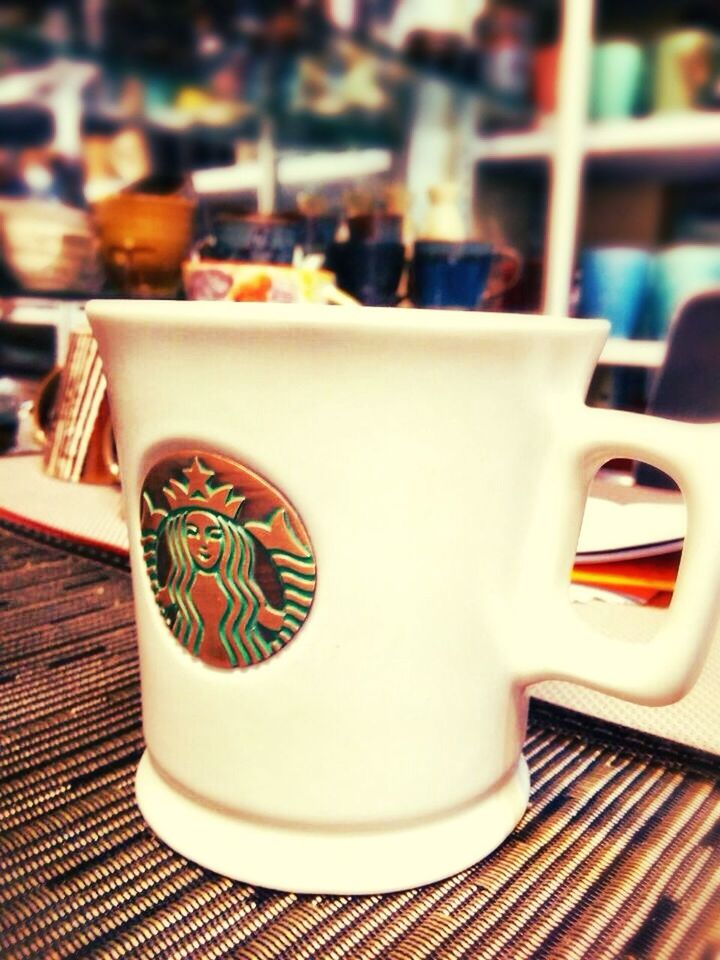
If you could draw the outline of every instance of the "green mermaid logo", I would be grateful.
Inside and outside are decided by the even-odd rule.
[[[172,634],[191,655],[216,668],[246,668],[267,660],[290,642],[308,617],[314,595],[316,570],[312,547],[302,522],[288,501],[263,478],[242,465],[218,455],[185,450],[159,462],[149,472],[142,489],[141,530],[145,561],[155,599]],[[163,498],[167,508],[157,505]]]

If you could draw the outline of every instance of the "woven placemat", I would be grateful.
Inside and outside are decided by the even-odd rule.
[[[720,956],[720,773],[718,759],[546,704],[533,704],[526,748],[533,782],[530,808],[512,836],[489,858],[451,879],[413,891],[370,897],[297,896],[235,883],[192,864],[160,842],[145,825],[135,805],[132,780],[142,749],[139,685],[129,576],[123,559],[1,523],[0,530],[0,957],[5,958],[249,958],[392,958],[398,960],[429,958],[672,958],[712,960]]]

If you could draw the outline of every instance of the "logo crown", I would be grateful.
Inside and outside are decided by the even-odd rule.
[[[162,489],[170,509],[192,509],[209,510],[225,516],[229,519],[235,519],[246,497],[233,495],[233,485],[227,484],[214,486],[209,482],[215,475],[214,471],[205,467],[196,455],[192,465],[182,471],[187,478],[187,484],[172,478],[168,485]]]

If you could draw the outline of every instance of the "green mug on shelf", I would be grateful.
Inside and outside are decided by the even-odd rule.
[[[645,50],[641,44],[630,40],[615,39],[598,43],[593,50],[590,110],[592,119],[609,119],[633,116],[641,111],[647,75]]]

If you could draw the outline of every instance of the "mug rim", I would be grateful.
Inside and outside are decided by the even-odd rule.
[[[399,239],[385,239],[373,237],[350,237],[345,240],[333,240],[329,245],[329,249],[339,249],[356,250],[372,248],[392,248],[397,249],[402,248],[403,252],[405,251],[405,244]]]
[[[614,252],[623,253],[639,253],[646,254],[651,256],[657,253],[658,251],[648,246],[629,244],[597,244],[583,247],[580,251],[580,256],[585,254],[608,253]]]
[[[697,240],[692,240],[688,241],[678,241],[659,247],[654,254],[659,257],[678,251],[686,251],[695,253],[700,250],[707,251],[712,251],[716,257],[720,251],[720,242],[715,242],[709,243]]]
[[[415,240],[413,253],[434,254],[459,254],[464,257],[483,256],[493,255],[501,247],[488,242],[469,240],[457,240],[459,241],[426,239]]]
[[[118,192],[99,198],[91,203],[89,208],[91,212],[101,213],[111,207],[124,204],[129,205],[133,204],[152,205],[188,210],[194,210],[198,202],[193,198],[188,197],[181,194],[170,194],[126,193]]]
[[[419,333],[434,335],[466,335],[479,340],[491,335],[503,334],[512,337],[526,337],[532,333],[579,338],[609,333],[610,322],[602,318],[578,318],[537,314],[522,314],[411,307],[400,311],[393,306],[333,305],[310,303],[283,303],[152,299],[146,300],[93,298],[86,303],[86,312],[91,323],[96,320],[113,326],[128,325],[142,326],[149,322],[200,330],[211,327],[238,331],[299,333],[303,331],[312,332],[371,334],[380,332],[401,337]]]

